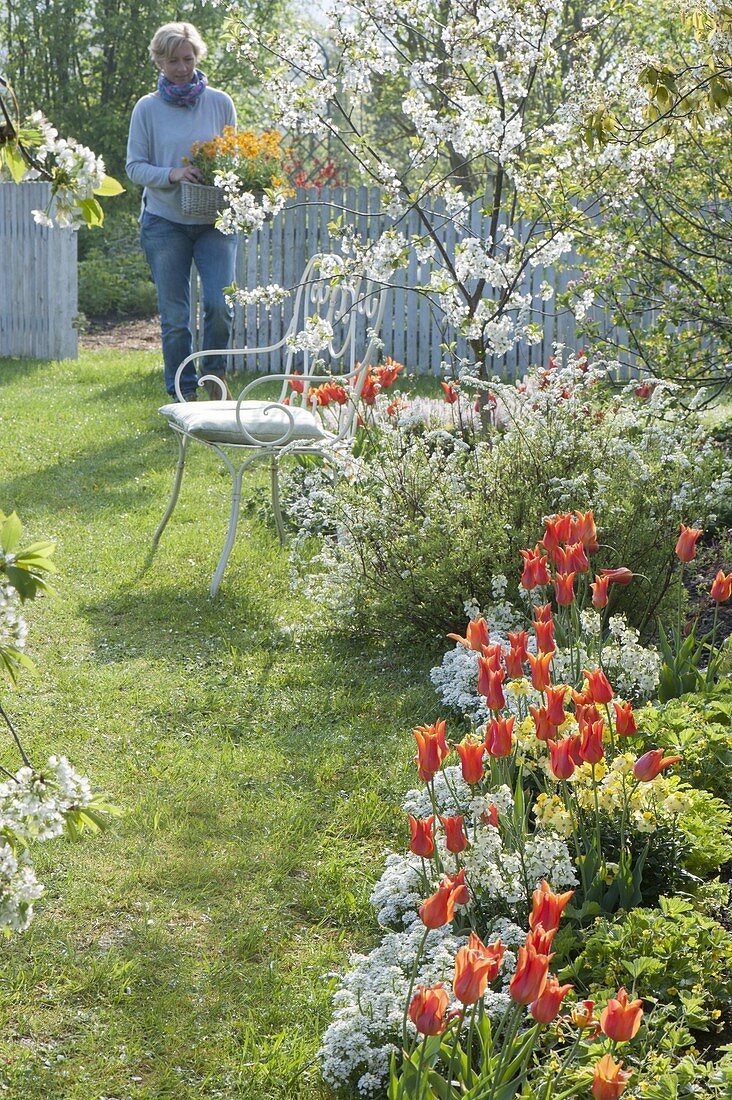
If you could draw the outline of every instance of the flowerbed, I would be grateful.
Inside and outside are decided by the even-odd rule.
[[[639,646],[636,637],[607,614],[612,588],[637,583],[629,568],[601,567],[590,584],[590,561],[601,551],[592,512],[574,512],[547,518],[542,540],[523,552],[519,606],[503,605],[515,620],[523,606],[526,627],[505,620],[494,630],[477,612],[436,679],[445,701],[466,711],[462,735],[449,741],[445,719],[415,728],[419,785],[402,802],[411,833],[407,852],[392,852],[371,899],[384,936],[371,954],[355,956],[334,997],[334,1016],[320,1049],[324,1076],[333,1087],[380,1098],[504,1100],[616,1100],[619,1096],[728,1098],[732,1084],[732,1049],[723,1045],[732,1010],[732,935],[729,929],[729,886],[719,870],[732,859],[732,823],[728,786],[714,764],[727,766],[732,748],[729,642],[720,647],[713,636],[701,640],[696,695],[639,709],[680,656],[681,636],[663,656]],[[643,677],[626,668],[621,697],[612,681],[611,669],[622,679],[624,643],[648,669]],[[682,525],[675,556],[689,563],[702,531]],[[711,600],[719,605],[732,597],[732,575],[721,570],[712,585]]]

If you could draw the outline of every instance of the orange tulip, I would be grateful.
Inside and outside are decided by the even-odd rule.
[[[640,782],[650,782],[658,776],[662,770],[682,759],[680,755],[664,758],[664,749],[654,749],[643,754],[636,762],[633,768],[634,775]]]
[[[440,816],[440,820],[445,830],[446,838],[446,848],[455,855],[464,850],[467,845],[467,839],[464,828],[464,819],[462,815],[455,816]]]
[[[615,1063],[611,1055],[606,1053],[595,1065],[591,1091],[595,1100],[618,1100],[625,1089],[628,1081],[632,1075],[632,1071],[622,1071],[622,1062]]]
[[[482,779],[484,772],[483,760],[485,749],[485,742],[478,742],[466,737],[462,742],[455,746],[460,757],[462,776],[465,782],[472,785],[477,783]]]
[[[558,929],[545,930],[542,924],[538,923],[528,932],[526,940],[526,946],[531,945],[538,955],[547,955],[550,953],[552,943]]]
[[[546,688],[550,686],[550,673],[549,668],[553,654],[551,653],[540,653],[535,656],[528,653],[528,658],[531,668],[531,676],[532,686],[538,691],[543,692]]]
[[[496,670],[488,670],[486,674],[487,680],[487,686],[486,690],[481,689],[479,681],[479,691],[485,695],[486,699],[486,705],[489,710],[496,711],[502,710],[506,702],[502,686],[506,673],[503,668]]]
[[[575,718],[581,730],[584,726],[601,720],[601,716],[594,703],[584,704],[575,702]]]
[[[583,724],[581,731],[581,741],[579,749],[580,758],[585,762],[592,764],[597,764],[602,760],[605,752],[603,743],[604,723],[601,717],[598,721]]]
[[[435,1035],[444,1031],[445,1023],[444,1017],[449,1003],[449,997],[441,982],[432,987],[418,986],[409,1007],[408,1014],[410,1019],[420,1033],[426,1035]]]
[[[534,629],[537,641],[537,647],[539,652],[544,653],[554,652],[556,648],[554,641],[554,621],[551,619],[541,622],[538,621],[534,623]]]
[[[600,1030],[599,1020],[594,1015],[594,1006],[595,1002],[592,1000],[585,1000],[574,1005],[570,1012],[570,1019],[573,1024],[581,1030],[595,1028],[595,1035],[599,1034]]]
[[[534,623],[551,621],[553,617],[552,606],[550,602],[543,605],[535,605],[533,611]]]
[[[596,526],[593,511],[590,510],[585,513],[575,512],[576,522],[576,531],[577,537],[583,544],[588,554],[594,554],[599,548]]]
[[[503,757],[509,755],[512,750],[512,739],[515,722],[515,715],[507,719],[501,716],[491,718],[486,727],[486,751],[493,757]]]
[[[483,616],[469,622],[466,629],[466,638],[454,633],[447,634],[447,637],[472,650],[482,653],[483,647],[489,645],[490,641],[487,623]]]
[[[414,760],[418,765],[418,773],[423,782],[429,783],[439,770],[444,760],[448,755],[450,751],[445,738],[445,720],[438,720],[433,725],[416,727],[412,732],[417,742],[418,753]]]
[[[618,567],[613,569],[602,569],[601,572],[602,577],[607,577],[609,583],[617,584],[622,586],[626,586],[630,584],[634,575],[632,571],[626,567]]]
[[[504,652],[507,674],[513,678],[522,678],[524,674],[523,665],[527,658],[528,634],[527,630],[515,633],[509,632],[508,637],[510,645],[510,649]]]
[[[577,572],[584,573],[589,570],[589,562],[584,544],[581,541],[571,544],[567,548],[567,561],[568,569]]]
[[[553,975],[548,977],[545,987],[539,997],[530,1004],[530,1013],[537,1022],[544,1024],[550,1023],[557,1017],[563,999],[567,992],[573,988],[571,984],[561,985]]]
[[[617,736],[631,736],[637,732],[637,726],[631,702],[621,703],[613,702],[616,718],[616,725],[615,727]]]
[[[409,813],[409,820],[411,832],[410,851],[414,854],[426,858],[431,858],[435,851],[433,828],[435,818],[433,814],[427,818],[418,819]]]
[[[682,523],[680,526],[680,534],[675,547],[675,552],[680,561],[687,563],[694,559],[696,555],[696,543],[703,533],[702,529],[689,528]]]
[[[529,917],[529,925],[532,930],[540,923],[547,931],[555,930],[558,926],[562,913],[575,891],[569,891],[558,894],[554,893],[546,880],[541,880],[539,887],[534,890],[532,897],[532,911]]]
[[[473,1004],[484,995],[489,983],[495,980],[498,975],[505,951],[505,947],[499,939],[493,944],[486,947],[475,933],[471,932],[468,944],[460,948],[455,959],[455,974],[453,984],[454,995],[464,1004]]]
[[[592,592],[592,604],[595,609],[601,609],[608,605],[608,589],[610,578],[606,576],[601,576],[595,575],[595,582],[590,584]]]
[[[600,1016],[600,1025],[603,1032],[607,1037],[615,1041],[629,1041],[636,1035],[640,1027],[643,1011],[641,998],[629,1002],[625,987],[621,987],[615,998],[611,998]]]
[[[712,600],[718,603],[727,602],[732,596],[732,572],[726,574],[721,570],[719,570],[711,586],[710,595]]]
[[[584,673],[587,683],[587,689],[590,697],[593,703],[598,704],[609,703],[613,698],[614,693],[611,685],[604,672],[599,667],[589,671],[585,669]]]
[[[566,688],[564,684],[546,688],[547,704],[547,709],[550,722],[556,726],[562,725],[566,720],[566,714],[564,708],[564,702],[566,695]]]
[[[520,1004],[529,1004],[540,997],[546,985],[551,956],[537,953],[531,943],[519,949],[516,968],[509,985],[509,993],[512,999]]]
[[[538,707],[530,706],[529,709],[535,725],[535,733],[538,740],[546,742],[553,740],[556,736],[557,728],[555,724],[551,722],[547,710],[545,706]]]
[[[458,392],[451,383],[442,381],[441,383],[444,393],[444,399],[449,404],[453,404],[457,402],[459,396]]]
[[[559,741],[549,740],[550,760],[550,768],[554,777],[560,780],[568,780],[575,772],[575,763],[572,756],[572,738],[565,738]]]
[[[575,598],[573,587],[576,571],[568,572],[558,573],[553,580],[558,606],[568,606],[572,604]]]
[[[461,869],[456,876],[445,875],[436,892],[424,901],[418,910],[420,918],[427,928],[436,929],[452,921],[457,904],[466,904],[469,899],[469,892],[464,880],[464,869]]]
[[[541,587],[550,583],[550,578],[545,557],[541,554],[539,548],[532,550],[520,550],[521,555],[524,559],[524,567],[520,584],[527,591],[537,587]]]

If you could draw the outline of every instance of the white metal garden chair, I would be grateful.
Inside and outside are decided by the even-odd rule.
[[[284,454],[326,455],[330,448],[353,437],[357,424],[357,404],[370,367],[374,365],[385,304],[385,290],[364,278],[335,282],[320,275],[320,254],[310,259],[295,292],[292,318],[282,339],[272,345],[195,352],[181,363],[176,374],[177,403],[166,404],[158,410],[178,437],[179,455],[170,502],[152,540],[154,551],[178,501],[189,442],[199,442],[217,454],[232,477],[232,497],[226,540],[209,589],[213,597],[218,591],[235,539],[240,506],[243,472],[254,462],[265,459],[270,463],[272,507],[280,542],[284,544],[284,527],[280,502],[278,474],[279,461]],[[281,349],[283,366],[281,373],[262,375],[245,386],[237,400],[184,401],[179,382],[187,364],[225,353],[233,357],[260,356]],[[348,390],[347,403],[328,406],[326,421],[319,411],[315,385],[334,380]],[[332,335],[318,351],[297,349],[294,345],[296,335],[313,326],[324,321]],[[279,397],[256,398],[256,392],[280,382]],[[225,387],[216,376],[202,374],[197,385],[218,381],[224,399]],[[365,332],[363,353],[357,358],[358,331]]]

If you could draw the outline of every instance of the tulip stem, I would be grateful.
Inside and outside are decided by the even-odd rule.
[[[411,1003],[413,991],[420,960],[426,941],[430,929],[426,927],[415,956],[415,958],[410,977],[410,982],[406,1000],[402,1023],[402,1044],[405,1051],[407,1046],[407,1023],[409,1008]]]
[[[455,1034],[451,1052],[448,1070],[448,1085],[452,1087],[454,1067],[461,1030],[465,1015],[466,1010],[466,1006],[462,1004],[459,1015],[455,1022]]]
[[[494,1100],[497,1086],[501,1083],[501,1076],[507,1056],[512,1049],[520,1024],[524,1009],[524,1005],[516,1004],[504,1036],[497,1066],[492,1078],[490,1095],[485,1100]]]

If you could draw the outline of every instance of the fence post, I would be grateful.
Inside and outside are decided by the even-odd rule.
[[[50,198],[50,184],[32,181],[19,184],[0,182],[0,357],[28,357],[43,360],[75,359],[78,355],[78,336],[76,326],[78,309],[77,242],[76,231],[68,229],[47,229],[35,223],[32,209],[46,209]]]

